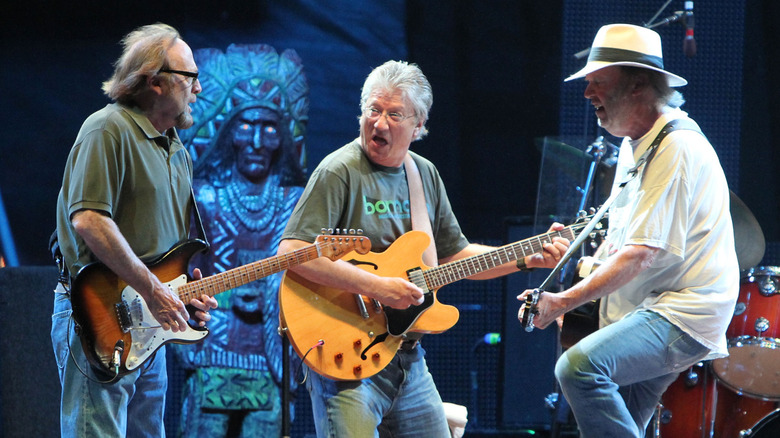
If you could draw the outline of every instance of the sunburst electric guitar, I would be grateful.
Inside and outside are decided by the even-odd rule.
[[[175,332],[164,330],[153,316],[143,298],[102,263],[93,263],[82,268],[74,279],[71,290],[73,313],[83,349],[91,364],[99,370],[114,376],[121,376],[135,369],[151,357],[154,352],[167,342],[192,343],[200,341],[208,335],[208,328],[190,324],[183,331]],[[320,257],[336,259],[350,252],[365,254],[370,251],[370,240],[365,236],[354,234],[339,235],[320,235],[313,244],[287,254],[271,257],[204,278],[193,281],[187,276],[189,261],[193,255],[205,249],[207,245],[202,240],[192,240],[179,244],[155,261],[148,264],[149,269],[185,303],[189,303],[191,299],[205,295],[212,296]]]
[[[382,253],[348,254],[341,259],[379,276],[404,278],[421,288],[424,293],[424,303],[402,310],[383,306],[379,302],[341,290],[316,284],[291,271],[285,273],[279,292],[281,327],[286,330],[292,346],[307,365],[321,375],[338,380],[352,380],[370,377],[383,369],[394,357],[407,332],[426,333],[441,333],[452,327],[459,319],[458,308],[438,302],[436,295],[438,289],[448,284],[542,251],[544,244],[559,236],[572,240],[587,223],[587,218],[583,218],[560,231],[551,232],[513,243],[487,252],[434,267],[428,267],[422,261],[422,255],[429,242],[429,236],[421,231],[412,231],[404,234]]]

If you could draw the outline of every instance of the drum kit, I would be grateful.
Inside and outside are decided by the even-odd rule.
[[[682,374],[665,392],[658,407],[650,436],[657,438],[685,438],[698,437],[721,438],[780,438],[780,335],[780,267],[755,266],[763,257],[765,246],[763,232],[747,206],[732,192],[731,197],[731,212],[734,225],[736,250],[742,275],[739,296],[727,333],[729,356],[697,364]]]

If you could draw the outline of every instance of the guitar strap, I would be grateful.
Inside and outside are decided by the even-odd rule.
[[[692,121],[685,119],[677,119],[669,122],[664,126],[648,148],[638,160],[636,165],[627,172],[627,178],[618,185],[619,190],[613,190],[609,197],[593,216],[589,223],[582,229],[577,237],[570,245],[564,254],[541,285],[526,297],[526,311],[523,312],[522,321],[525,331],[529,332],[534,329],[534,311],[540,291],[548,291],[563,267],[589,236],[591,232],[604,216],[616,199],[622,195],[627,184],[638,176],[641,166],[643,173],[655,153],[657,148],[666,135],[675,130],[682,129],[692,130],[703,134]]]
[[[410,196],[410,202],[412,229],[423,231],[429,236],[430,242],[423,254],[423,260],[425,264],[431,267],[438,265],[438,259],[430,220],[428,214],[420,173],[411,155],[408,152],[404,160],[404,164]]]
[[[193,205],[193,211],[196,222],[198,229],[199,236],[205,243],[207,248],[206,252],[210,246],[208,239],[205,232],[205,228],[202,222],[202,219],[199,211],[194,192],[194,189],[191,185],[191,194]]]
[[[646,151],[637,162],[636,166],[627,172],[632,176],[629,180],[636,176],[639,168],[643,165],[645,169],[654,155],[663,139],[670,133],[676,130],[683,129],[694,131],[702,135],[704,135],[694,122],[688,119],[677,119],[669,122],[663,127]],[[644,169],[641,171],[644,173]]]

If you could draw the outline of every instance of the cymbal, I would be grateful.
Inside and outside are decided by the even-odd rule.
[[[760,226],[752,213],[745,203],[732,191],[730,191],[730,211],[732,218],[734,231],[735,245],[740,270],[748,269],[757,265],[763,258],[765,250],[765,240],[763,232]]]

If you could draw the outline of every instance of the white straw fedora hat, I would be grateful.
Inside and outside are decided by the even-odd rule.
[[[586,66],[579,71],[565,79],[565,82],[584,77],[588,74],[608,66],[621,65],[651,69],[665,74],[671,87],[677,87],[686,85],[688,80],[664,70],[661,39],[658,33],[650,29],[638,26],[626,24],[610,24],[600,28],[593,41]]]

